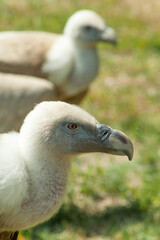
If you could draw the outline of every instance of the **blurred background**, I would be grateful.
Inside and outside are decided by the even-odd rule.
[[[93,154],[83,155],[73,160],[72,173],[69,181],[67,194],[63,205],[58,214],[49,221],[34,228],[21,232],[19,239],[24,240],[85,240],[136,240],[159,240],[160,232],[160,144],[160,0],[154,0],[31,0],[0,0],[0,21],[1,31],[12,30],[40,30],[61,33],[68,18],[76,11],[82,9],[91,9],[100,14],[108,25],[114,28],[118,36],[118,46],[114,47],[104,44],[99,44],[99,53],[101,61],[99,75],[92,84],[87,95],[81,104],[82,107],[93,115],[101,122],[123,131],[133,140],[135,151],[133,162],[129,162],[123,157],[110,156],[101,154]]]

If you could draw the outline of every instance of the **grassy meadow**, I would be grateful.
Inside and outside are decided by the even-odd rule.
[[[101,62],[99,75],[90,87],[88,94],[81,104],[81,106],[96,117],[99,121],[125,132],[133,140],[135,151],[133,161],[129,162],[125,157],[110,156],[103,154],[94,154],[82,155],[73,160],[72,173],[69,181],[68,190],[64,203],[57,215],[47,222],[34,228],[21,232],[19,238],[21,240],[134,240],[160,240],[160,234],[160,111],[160,0],[154,0],[69,0],[0,0],[0,22],[1,30],[40,30],[61,33],[68,17],[77,10],[87,8],[94,10],[102,16],[107,24],[116,30],[119,44],[115,47],[104,44],[99,44],[99,53]]]

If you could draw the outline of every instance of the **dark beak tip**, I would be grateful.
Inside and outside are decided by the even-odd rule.
[[[106,39],[108,40],[102,40],[105,42],[113,46],[113,47],[117,47],[118,45],[118,41],[116,39],[110,40]]]
[[[133,159],[133,151],[134,153],[133,144],[132,147],[132,152],[126,151],[124,152],[128,158],[129,161],[132,161]]]
[[[132,161],[133,158],[128,156],[128,160],[131,161]]]
[[[112,45],[114,47],[118,46],[118,42],[117,38],[113,38],[115,39],[110,40],[110,42]]]

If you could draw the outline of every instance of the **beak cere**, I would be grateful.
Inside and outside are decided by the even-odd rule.
[[[133,145],[131,141],[123,132],[113,129],[110,127],[103,124],[97,124],[98,136],[99,139],[103,144],[105,151],[106,152],[115,155],[126,155],[130,161],[131,159],[132,161],[133,153]]]
[[[111,28],[106,26],[102,31],[100,35],[100,40],[106,42],[116,45],[117,43],[117,39],[116,34],[114,30],[114,29]]]

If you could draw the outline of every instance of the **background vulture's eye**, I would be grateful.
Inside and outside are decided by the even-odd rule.
[[[67,124],[69,125],[67,126],[69,130],[74,130],[78,128],[77,124],[73,123],[69,123],[71,124]]]
[[[86,26],[84,27],[85,31],[89,31],[93,28],[90,26]]]

